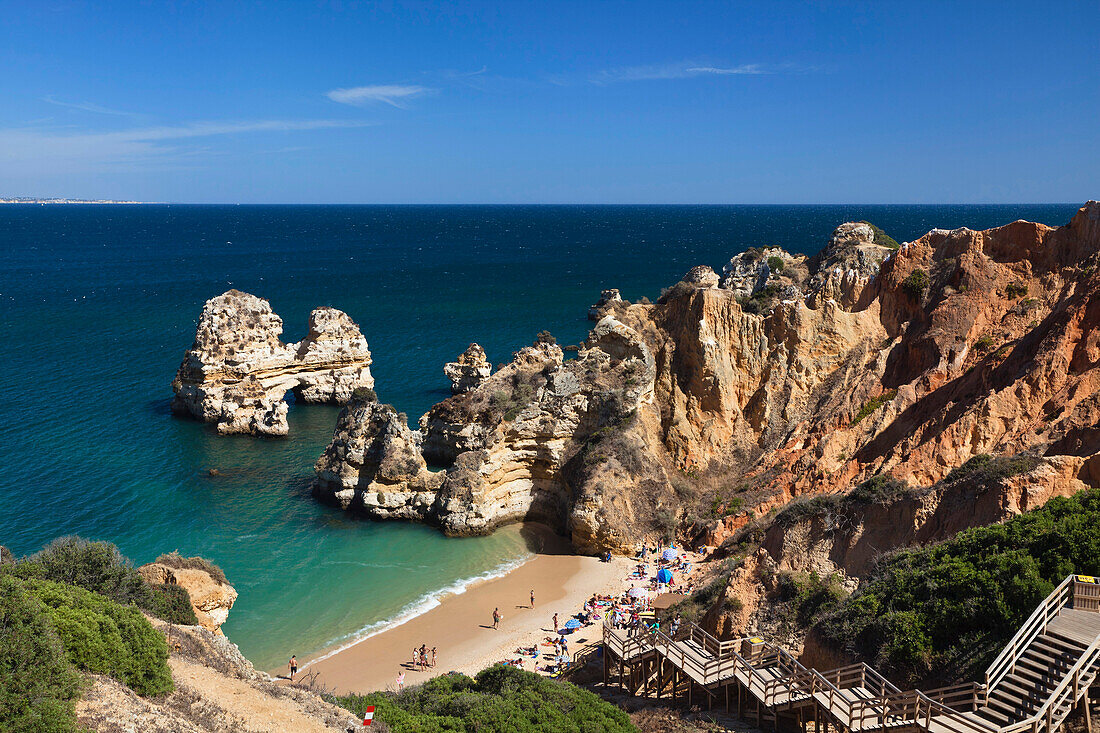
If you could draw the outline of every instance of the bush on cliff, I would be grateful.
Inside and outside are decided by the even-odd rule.
[[[173,585],[149,584],[113,544],[106,542],[92,542],[79,537],[72,536],[56,539],[38,553],[19,562],[16,567],[17,574],[26,578],[36,578],[80,587],[102,595],[123,605],[133,605],[155,616],[171,623],[196,624],[197,620],[186,589]],[[225,576],[219,571],[220,578]]]
[[[484,669],[473,679],[463,675],[450,675],[435,678],[416,688],[410,688],[399,694],[377,693],[329,698],[335,703],[361,716],[369,705],[376,705],[376,717],[394,731],[438,732],[510,731],[516,733],[620,733],[637,731],[626,713],[589,692],[569,683],[548,679],[532,673],[501,665]]]
[[[10,573],[0,573],[0,731],[71,731],[75,724],[73,703],[79,692],[81,679],[66,655],[44,604],[28,589],[27,584]]]
[[[80,670],[112,676],[144,696],[167,694],[174,688],[168,664],[168,649],[164,636],[153,628],[140,611],[131,606],[124,606],[101,595],[79,587],[42,580],[23,580],[25,588],[43,605],[70,661]]]
[[[1068,498],[1054,498],[1044,507],[996,525],[963,531],[951,540],[917,550],[902,551],[885,557],[854,594],[814,626],[820,638],[831,646],[870,663],[900,685],[941,684],[980,679],[985,668],[1036,606],[1065,576],[1074,573],[1100,575],[1100,490],[1090,490]]]
[[[896,250],[901,247],[896,240],[887,234],[880,228],[876,225],[868,221],[864,220],[860,222],[869,226],[873,232],[873,243],[886,247],[890,249]]]

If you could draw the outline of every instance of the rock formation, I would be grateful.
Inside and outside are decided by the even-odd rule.
[[[596,326],[574,360],[564,361],[559,347],[544,341],[518,351],[512,362],[480,384],[433,407],[419,422],[421,453],[429,463],[447,467],[438,485],[419,485],[420,468],[379,482],[368,465],[366,485],[417,486],[417,499],[378,500],[416,510],[354,507],[374,516],[415,516],[453,533],[484,532],[505,521],[539,519],[570,535],[580,549],[628,549],[645,536],[670,536],[682,527],[744,522],[804,494],[845,492],[871,476],[886,474],[916,486],[930,486],[975,455],[1038,454],[1067,493],[1100,482],[1100,347],[1095,336],[1100,315],[1100,204],[1091,201],[1063,228],[1021,221],[986,231],[936,230],[897,249],[876,242],[876,230],[863,223],[842,224],[822,252],[810,259],[775,249],[749,251],[731,259],[720,278],[708,266],[694,268],[654,304],[601,299]],[[339,475],[342,490],[364,484],[354,461],[322,461],[319,483]],[[376,436],[383,425],[364,409],[361,429],[346,425],[336,431]],[[418,439],[414,433],[398,442],[412,447]],[[716,506],[738,506],[715,518]]]
[[[328,307],[317,308],[310,314],[308,335],[299,343],[285,344],[280,340],[283,320],[271,310],[270,302],[235,289],[207,301],[200,317],[193,346],[185,354],[173,385],[175,396],[171,409],[214,424],[219,433],[243,433],[284,436],[288,431],[286,393],[293,390],[296,398],[309,403],[346,403],[356,388],[372,388],[371,359],[367,344],[357,325],[344,312]]]
[[[606,289],[601,292],[601,296],[599,300],[588,309],[588,320],[597,321],[602,317],[602,313],[607,307],[616,303],[622,303],[622,298],[619,289]]]
[[[196,567],[177,567],[155,562],[138,567],[138,571],[145,580],[152,584],[169,584],[178,585],[187,590],[193,608],[200,625],[209,631],[221,634],[220,628],[225,621],[238,596],[236,591],[230,584],[221,582],[206,570]]]
[[[488,361],[484,349],[476,343],[472,343],[454,362],[450,362],[444,365],[444,373],[452,383],[451,389],[453,394],[460,394],[475,389],[488,378],[491,372],[491,365]]]

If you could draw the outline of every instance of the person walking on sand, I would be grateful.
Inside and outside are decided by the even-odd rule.
[[[296,658],[296,655],[292,655],[289,661],[289,668],[290,672],[289,677],[290,681],[293,681],[294,676],[297,672],[298,666]]]
[[[497,629],[501,620],[502,620],[502,616],[499,611],[499,608],[495,608],[493,614],[493,629]]]
[[[405,678],[405,674],[402,670],[402,672],[398,673],[396,680],[398,689],[399,692],[403,691],[404,684]]]
[[[535,591],[532,589],[530,592],[530,608],[534,609],[535,605]]]

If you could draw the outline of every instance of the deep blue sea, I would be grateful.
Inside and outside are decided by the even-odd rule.
[[[170,416],[171,382],[205,300],[233,286],[267,298],[285,321],[284,341],[301,339],[310,309],[325,304],[345,310],[359,323],[371,347],[378,395],[413,419],[450,392],[441,366],[476,340],[498,364],[547,328],[563,343],[576,343],[586,335],[586,310],[603,288],[619,287],[626,299],[655,298],[694,264],[720,265],[749,246],[776,245],[807,254],[819,249],[839,222],[867,218],[903,242],[936,227],[987,228],[1021,218],[1064,225],[1078,208],[1075,204],[987,206],[200,206],[2,205],[0,211],[0,363],[5,367],[0,406],[0,542],[19,554],[33,553],[57,535],[73,534],[112,541],[139,564],[170,550],[207,556],[222,566],[241,595],[224,630],[259,667],[270,668],[295,653],[302,657],[429,606],[442,589],[523,559],[528,551],[514,529],[487,538],[447,539],[422,526],[355,521],[310,499],[308,488],[314,461],[329,440],[338,409],[324,406],[293,406],[286,440],[217,436],[206,425]]]

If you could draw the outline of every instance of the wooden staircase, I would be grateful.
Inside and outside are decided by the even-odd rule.
[[[781,718],[795,721],[806,732],[811,719],[816,733],[822,725],[846,732],[891,729],[918,730],[930,733],[1054,733],[1083,699],[1087,711],[1089,688],[1100,681],[1100,579],[1070,575],[1040,604],[986,671],[985,681],[929,691],[901,691],[865,663],[822,672],[805,667],[785,651],[757,637],[720,641],[692,624],[686,637],[677,640],[660,631],[635,633],[603,628],[604,682],[609,683],[609,670],[618,665],[618,683],[634,694],[648,695],[650,690],[692,703],[697,689],[710,706],[724,694],[727,711],[736,692],[737,710],[743,715],[747,704],[757,724],[770,719],[777,728]]]

